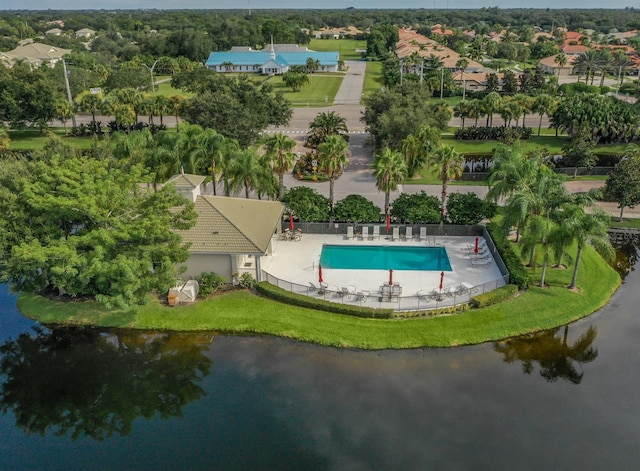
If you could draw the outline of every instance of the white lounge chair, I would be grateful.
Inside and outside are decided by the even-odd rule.
[[[394,241],[399,240],[399,229],[398,227],[394,227],[392,231],[392,240]]]
[[[369,227],[367,226],[363,226],[362,229],[362,240],[368,240],[370,236],[369,235]]]
[[[476,260],[472,259],[471,262],[472,266],[475,266],[485,268],[489,266],[492,262],[492,260],[491,259],[481,260]]]
[[[420,227],[419,238],[420,241],[426,241],[427,239],[427,228],[425,227]]]
[[[409,241],[413,239],[412,226],[407,226],[405,230],[405,240],[408,241]]]
[[[353,226],[348,226],[347,229],[347,233],[346,238],[349,239],[353,239],[354,237],[354,230]]]
[[[358,292],[357,291],[356,300],[361,303],[365,303],[370,295],[370,291],[368,290],[362,290]]]
[[[373,227],[373,234],[371,238],[371,239],[375,239],[374,238],[379,240],[380,238],[380,226],[376,226],[378,225],[374,226]]]

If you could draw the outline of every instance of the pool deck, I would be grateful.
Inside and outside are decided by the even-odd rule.
[[[498,268],[492,256],[486,266],[474,266],[469,248],[474,246],[476,237],[430,236],[427,241],[417,239],[392,241],[386,234],[381,234],[379,240],[347,239],[344,234],[303,234],[300,241],[281,240],[279,235],[275,235],[272,241],[273,255],[261,257],[261,267],[264,272],[286,282],[278,284],[283,288],[299,293],[324,298],[331,301],[342,303],[361,303],[373,307],[394,308],[398,310],[413,310],[430,309],[467,301],[475,293],[489,291],[505,284]],[[419,291],[423,295],[439,288],[441,271],[393,270],[393,282],[398,282],[402,290],[400,299],[380,300],[380,287],[389,282],[389,270],[359,270],[322,268],[323,281],[329,286],[326,293],[319,294],[311,288],[310,282],[318,283],[319,279],[318,267],[323,244],[362,245],[435,246],[443,246],[446,250],[452,269],[444,272],[443,286],[454,288],[464,283],[475,288],[462,295],[434,300],[428,300],[423,296],[419,296]],[[336,294],[342,287],[355,286],[356,292],[366,290],[370,292],[370,296],[364,302],[356,296]]]

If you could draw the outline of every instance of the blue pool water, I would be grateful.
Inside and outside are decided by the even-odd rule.
[[[446,251],[444,247],[396,246],[382,246],[360,245],[355,246],[345,245],[324,245],[321,253],[320,264],[325,268],[347,269],[418,270],[451,271],[451,266]]]

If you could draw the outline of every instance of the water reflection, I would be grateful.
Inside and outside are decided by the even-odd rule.
[[[499,342],[494,343],[494,350],[504,356],[504,362],[511,363],[521,360],[524,374],[530,374],[534,371],[536,362],[540,369],[540,375],[549,382],[554,382],[561,379],[577,385],[581,382],[584,374],[576,366],[594,361],[598,355],[597,349],[592,345],[597,335],[596,329],[591,326],[571,344],[568,343],[569,325],[566,326]]]
[[[24,333],[0,346],[0,372],[3,382],[0,388],[0,410],[5,413],[12,410],[16,420],[16,426],[27,433],[44,435],[51,431],[57,436],[69,435],[73,440],[84,435],[100,441],[115,435],[129,435],[134,421],[138,417],[152,418],[157,414],[160,418],[180,417],[184,406],[207,395],[200,385],[202,378],[209,374],[211,360],[203,354],[209,347],[212,334],[147,333],[129,332],[107,333],[87,328],[73,328],[50,330],[35,328],[35,335]]]
[[[613,267],[620,275],[623,280],[629,275],[629,273],[635,270],[635,266],[638,260],[638,247],[633,240],[627,240],[619,243],[614,243],[614,247],[616,250],[616,255]]]

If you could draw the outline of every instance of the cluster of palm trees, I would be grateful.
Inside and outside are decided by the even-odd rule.
[[[524,257],[529,257],[529,267],[535,267],[540,250],[542,254],[542,268],[540,285],[544,286],[546,273],[551,257],[555,257],[556,265],[562,266],[564,258],[568,257],[567,251],[573,244],[577,245],[577,252],[572,280],[569,288],[575,288],[580,260],[582,252],[587,243],[592,245],[600,254],[609,259],[614,255],[607,231],[609,216],[597,207],[592,199],[585,195],[572,195],[567,192],[560,177],[547,166],[543,153],[525,154],[518,146],[512,147],[501,145],[496,150],[489,179],[490,188],[486,198],[496,202],[504,199],[504,228],[517,227],[516,240]]]
[[[395,190],[406,178],[410,178],[416,175],[418,171],[432,169],[442,182],[441,201],[441,217],[444,222],[448,182],[454,179],[460,177],[463,172],[465,161],[464,157],[455,151],[454,147],[450,145],[441,145],[439,131],[429,126],[423,126],[416,135],[409,135],[403,142],[402,151],[386,147],[374,155],[374,159],[371,168],[376,178],[377,189],[385,193],[385,202],[384,207],[385,215],[389,215],[390,197],[390,192]]]
[[[504,97],[496,92],[491,92],[481,99],[463,100],[453,107],[454,116],[461,119],[461,128],[464,128],[467,119],[473,119],[476,127],[480,118],[486,118],[486,127],[492,126],[494,114],[499,114],[502,119],[507,126],[513,124],[517,126],[521,117],[524,128],[526,116],[531,113],[539,114],[538,135],[540,135],[543,115],[552,115],[557,107],[558,101],[551,95],[544,93],[534,96],[519,94]]]
[[[101,91],[97,92],[85,91],[79,94],[75,99],[75,104],[78,111],[90,113],[94,122],[98,113],[106,113],[114,116],[115,121],[120,127],[125,128],[133,126],[141,115],[148,116],[149,124],[154,124],[154,118],[158,116],[161,126],[163,122],[163,117],[169,115],[175,116],[177,124],[181,105],[186,98],[182,95],[166,96],[147,93],[131,88],[124,88],[111,91],[105,95]],[[69,119],[70,115],[60,114],[60,120],[64,116]]]
[[[573,65],[578,74],[578,82],[583,75],[585,78],[585,83],[593,85],[596,74],[600,73],[600,86],[604,85],[604,80],[607,73],[617,75],[619,81],[621,85],[627,70],[631,64],[630,58],[624,49],[619,49],[612,51],[608,48],[604,48],[597,49],[590,48],[585,53],[580,55]],[[566,55],[564,59],[556,57],[556,63],[561,66],[560,61],[564,60],[566,65]]]

